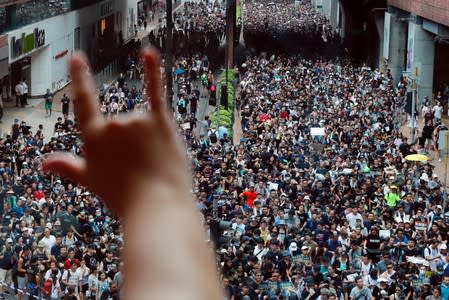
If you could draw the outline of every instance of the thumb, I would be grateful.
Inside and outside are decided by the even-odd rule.
[[[43,172],[48,173],[53,173],[58,174],[64,177],[67,177],[79,183],[84,184],[85,179],[86,161],[82,158],[76,157],[72,154],[68,153],[57,152],[50,155],[43,160],[42,167]]]

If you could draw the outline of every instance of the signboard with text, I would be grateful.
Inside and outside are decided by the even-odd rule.
[[[11,50],[11,59],[15,59],[27,54],[45,45],[45,30],[43,29],[35,28],[32,33],[26,34],[28,33],[23,33],[19,36],[12,36],[10,40]]]

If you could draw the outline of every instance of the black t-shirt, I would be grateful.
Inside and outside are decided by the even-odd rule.
[[[52,104],[53,100],[53,94],[51,93],[46,93],[44,97],[45,99],[45,103],[48,104]]]
[[[86,266],[92,271],[97,269],[98,261],[97,257],[94,253],[94,255],[86,254],[84,257],[85,263],[86,261]]]
[[[125,82],[125,78],[120,77],[117,79],[118,85],[119,88],[123,87]]]
[[[70,101],[68,97],[63,97],[61,100],[63,107],[63,108],[67,108],[69,107],[69,103]]]
[[[7,270],[12,269],[14,263],[13,262],[13,256],[14,254],[12,249],[8,250],[4,249],[6,250],[2,253],[3,257],[0,261],[0,267],[1,269],[5,269]]]
[[[114,259],[113,259],[110,261],[106,259],[104,259],[103,262],[104,269],[109,278],[113,279],[115,274],[117,271],[117,269],[118,265],[116,260]]]

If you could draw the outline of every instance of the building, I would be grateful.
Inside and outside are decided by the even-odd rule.
[[[112,57],[121,44],[132,38],[134,34],[134,26],[137,22],[138,16],[138,4],[142,13],[145,9],[141,1],[135,0],[66,0],[44,1],[35,0],[31,1],[4,1],[0,2],[0,77],[2,81],[3,95],[11,95],[11,91],[18,81],[25,78],[29,87],[31,96],[41,96],[49,89],[54,92],[62,88],[70,82],[67,65],[69,58],[75,50],[84,50],[94,65],[98,65],[106,58]]]
[[[422,99],[426,96],[430,97],[445,84],[449,83],[449,1],[441,0],[388,0],[388,12],[385,12],[382,54],[381,58],[386,68],[390,68],[397,79],[404,70],[417,80],[417,87],[418,99]]]

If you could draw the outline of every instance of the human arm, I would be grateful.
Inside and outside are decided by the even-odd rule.
[[[105,120],[100,117],[97,102],[94,98],[94,86],[91,79],[87,79],[85,59],[76,54],[71,61],[71,75],[75,97],[75,109],[83,135],[85,152],[85,158],[75,158],[57,153],[44,161],[43,168],[45,172],[57,172],[85,185],[101,197],[103,201],[121,217],[127,243],[124,255],[127,298],[134,299],[221,299],[221,294],[211,252],[204,241],[199,215],[190,192],[190,180],[184,151],[176,136],[176,131],[162,101],[161,94],[160,56],[153,50],[142,52],[145,65],[152,110],[148,113],[125,120]],[[170,223],[161,231],[160,225],[170,219]],[[129,157],[118,161],[115,157]],[[175,289],[172,282],[178,282]],[[145,227],[145,235],[140,234]],[[109,161],[117,162],[112,166]]]

